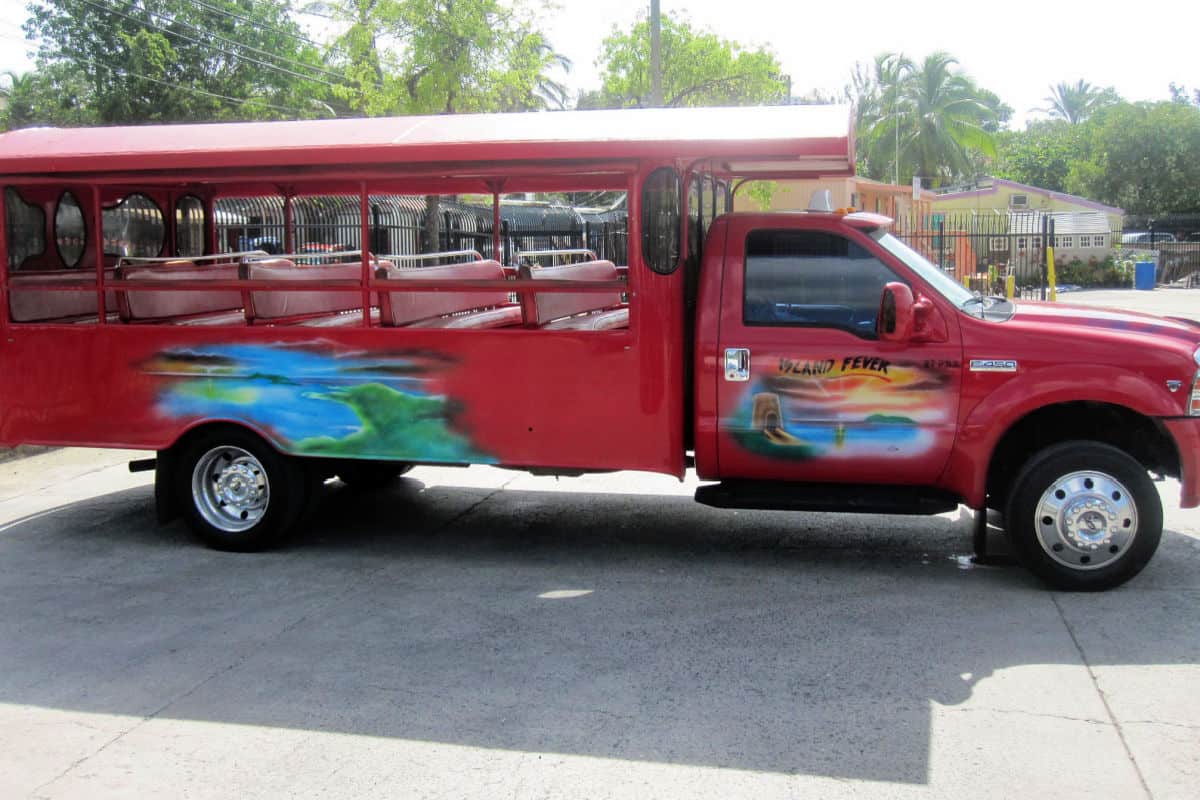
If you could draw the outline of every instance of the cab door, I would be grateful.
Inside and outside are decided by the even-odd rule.
[[[960,388],[961,344],[954,313],[935,304],[943,301],[860,231],[822,217],[789,220],[786,227],[762,227],[762,216],[731,219],[722,291],[722,307],[718,338],[717,443],[720,477],[830,482],[855,482],[916,485],[934,483],[944,468],[953,445]],[[928,341],[888,342],[877,339],[876,324],[882,291],[889,281],[908,284],[916,296],[933,300],[939,331],[919,337]]]

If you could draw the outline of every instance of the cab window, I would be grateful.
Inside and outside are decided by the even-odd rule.
[[[750,232],[746,244],[743,319],[746,325],[824,327],[843,329],[863,338],[875,338],[877,316],[883,287],[887,282],[899,280],[895,274],[858,243],[833,233],[814,231],[779,231],[763,230]]]

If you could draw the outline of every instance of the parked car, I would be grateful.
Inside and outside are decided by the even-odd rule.
[[[1176,237],[1172,234],[1168,232],[1127,232],[1122,234],[1121,241],[1123,245],[1139,245],[1171,243],[1176,242]]]

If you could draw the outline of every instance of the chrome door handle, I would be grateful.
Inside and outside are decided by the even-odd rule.
[[[726,348],[725,353],[725,380],[732,382],[744,382],[750,379],[750,350],[746,348]]]

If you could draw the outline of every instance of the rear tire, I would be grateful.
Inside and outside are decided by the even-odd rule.
[[[1138,574],[1152,558],[1161,538],[1163,520],[1161,499],[1144,466],[1120,449],[1095,441],[1068,441],[1045,448],[1027,461],[1016,477],[1004,516],[1014,554],[1030,570],[1053,588],[1069,591],[1099,591],[1119,586]]]
[[[175,472],[176,497],[189,526],[202,541],[214,549],[242,552],[260,551],[277,545],[296,523],[306,505],[306,471],[296,460],[281,454],[255,434],[239,428],[222,428],[202,432],[185,443],[180,451]]]

